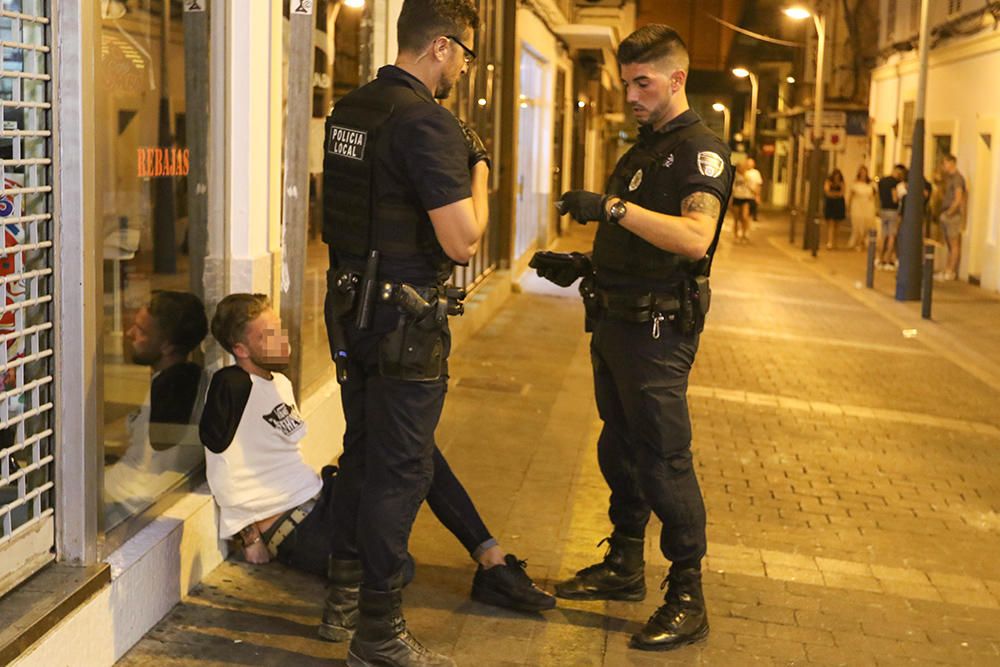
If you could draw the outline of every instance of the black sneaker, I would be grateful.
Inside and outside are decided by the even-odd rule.
[[[557,605],[555,597],[537,587],[525,571],[526,563],[511,554],[506,554],[504,565],[498,565],[488,569],[479,566],[474,577],[471,596],[474,600],[487,604],[527,612],[534,612],[552,609]]]

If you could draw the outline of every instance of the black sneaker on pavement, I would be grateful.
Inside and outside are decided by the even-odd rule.
[[[525,571],[526,563],[511,554],[506,554],[504,565],[498,565],[488,569],[479,566],[474,577],[471,596],[474,600],[487,604],[527,612],[535,612],[553,609],[556,605],[555,597],[537,587]]]

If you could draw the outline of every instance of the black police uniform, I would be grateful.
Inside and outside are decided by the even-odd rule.
[[[653,211],[679,216],[683,199],[696,192],[707,192],[718,198],[722,206],[708,261],[695,262],[653,246],[617,224],[600,224],[592,258],[595,271],[597,306],[591,348],[597,406],[604,425],[598,444],[599,465],[611,491],[609,515],[617,534],[641,538],[652,510],[662,522],[661,550],[676,567],[697,567],[706,551],[705,508],[692,463],[690,421],[686,399],[688,376],[695,358],[708,297],[707,282],[694,280],[695,276],[706,276],[720,231],[730,193],[733,173],[728,147],[706,128],[695,112],[688,110],[669,122],[659,133],[643,126],[637,144],[621,157],[605,191]]]
[[[380,285],[407,283],[433,303],[454,266],[438,243],[427,212],[472,196],[467,148],[457,119],[439,104],[423,83],[394,65],[381,68],[375,80],[345,96],[328,118],[324,172],[324,240],[329,244],[331,265],[325,314],[333,352],[346,375],[342,383],[342,402],[347,425],[339,476],[333,497],[333,559],[362,559],[365,589],[388,591],[405,560],[411,525],[432,481],[434,434],[445,398],[450,337],[446,321],[416,320],[389,303],[376,303],[369,328],[360,327],[355,316],[361,291],[358,281],[366,266],[366,256],[373,248],[381,253],[377,276]]]

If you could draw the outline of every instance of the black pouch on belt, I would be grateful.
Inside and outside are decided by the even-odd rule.
[[[406,314],[401,314],[396,328],[382,339],[379,345],[379,364],[380,374],[384,377],[414,381],[430,381],[439,379],[443,372],[445,352],[445,339],[446,309],[434,308],[418,320]]]

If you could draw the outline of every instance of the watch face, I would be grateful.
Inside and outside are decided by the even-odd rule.
[[[610,208],[611,215],[615,220],[619,220],[624,217],[626,211],[626,207],[624,202],[618,201],[613,204]]]

